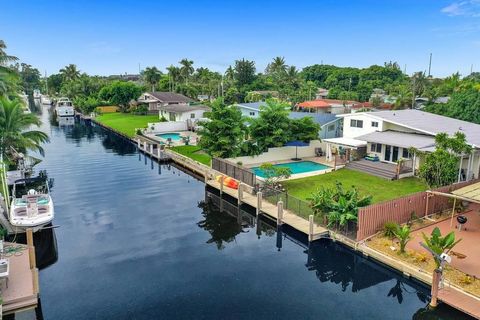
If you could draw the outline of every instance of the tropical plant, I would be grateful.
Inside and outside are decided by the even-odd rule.
[[[186,59],[183,59],[179,62],[181,66],[180,69],[180,74],[187,85],[188,81],[188,80],[193,73],[194,71],[193,65],[193,61],[185,58]]]
[[[6,43],[2,40],[0,40],[0,67],[6,67],[8,63],[14,62],[18,60],[18,58],[14,56],[10,55],[7,54],[5,49],[7,48]]]
[[[285,62],[285,58],[283,57],[275,57],[272,62],[267,65],[267,67],[265,71],[266,74],[280,74],[285,73],[288,67]]]
[[[275,166],[271,163],[264,163],[260,166],[260,170],[263,172],[264,182],[264,186],[272,188],[276,188],[278,184],[278,182],[284,179],[288,179],[291,175],[291,169],[287,167],[277,166]]]
[[[391,221],[384,223],[383,232],[384,236],[389,238],[391,239],[395,237],[395,232],[399,227],[399,226],[396,222],[392,221]]]
[[[201,136],[199,144],[208,154],[212,156],[225,158],[237,156],[241,153],[241,146],[244,140],[246,133],[246,128],[244,123],[244,119],[240,110],[234,106],[225,106],[222,98],[217,98],[212,104],[212,109],[209,120],[201,123],[202,130],[201,128],[199,132]]]
[[[0,151],[6,158],[10,157],[13,148],[18,151],[24,153],[28,150],[34,150],[43,153],[43,150],[40,144],[48,141],[48,135],[42,131],[30,130],[31,126],[41,126],[41,121],[34,114],[28,113],[29,114],[24,113],[24,106],[17,100],[10,100],[7,98],[0,98]]]
[[[459,155],[468,154],[471,152],[471,146],[467,144],[465,134],[457,132],[451,137],[444,133],[437,134],[435,138],[435,151],[423,154],[424,160],[419,169],[419,176],[426,181],[429,186],[434,187],[444,186],[452,183],[456,181],[458,174],[458,169]]]
[[[155,66],[153,67],[147,67],[143,72],[143,77],[146,82],[151,86],[153,92],[155,91],[155,87],[158,83],[160,80],[162,75],[160,71]]]
[[[330,227],[335,225],[340,226],[345,226],[351,221],[356,221],[358,216],[358,208],[369,205],[372,201],[372,197],[370,196],[360,197],[356,188],[354,186],[349,190],[345,190],[340,182],[337,181],[335,188],[328,188],[322,187],[311,195],[307,200],[310,201],[310,204],[315,214],[326,214],[328,218],[328,226]]]
[[[236,82],[239,87],[240,88],[253,82],[255,78],[255,62],[244,59],[240,60],[236,60],[235,63],[234,74],[234,78]]]
[[[405,253],[405,249],[406,245],[411,239],[410,235],[411,231],[409,226],[407,225],[403,225],[402,227],[398,226],[393,232],[395,236],[399,241],[400,247],[400,253]]]
[[[443,253],[447,253],[457,244],[462,240],[460,239],[455,242],[455,234],[453,231],[442,237],[440,229],[436,226],[429,237],[422,232],[422,236],[424,240],[424,245],[426,245],[431,251],[435,253],[435,255],[433,255],[437,269],[441,267],[441,261],[438,257]]]
[[[122,112],[127,112],[129,108],[130,101],[135,100],[140,96],[142,92],[142,88],[132,82],[114,81],[100,90],[99,95],[100,99],[107,101],[113,104],[118,105]]]
[[[63,67],[65,68],[60,69],[60,73],[62,76],[64,81],[72,81],[78,79],[80,76],[80,72],[75,64],[68,64],[70,65]]]

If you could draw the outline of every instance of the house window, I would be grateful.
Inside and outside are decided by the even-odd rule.
[[[328,126],[327,129],[328,132],[331,132],[335,130],[335,126],[336,125],[332,124]]]
[[[371,146],[371,152],[381,153],[382,148],[382,144],[372,143]]]
[[[191,113],[190,116],[191,119],[194,119],[195,117],[195,113]]]
[[[407,148],[403,148],[402,155],[402,157],[406,159],[410,159],[411,157],[411,156],[408,149]]]
[[[351,119],[351,121],[350,126],[353,127],[359,128],[363,128],[363,120],[359,120]]]
[[[371,124],[372,127],[377,127],[378,129],[378,122],[374,121],[372,121]]]
[[[254,111],[250,111],[249,114],[251,116],[255,116],[255,112]]]

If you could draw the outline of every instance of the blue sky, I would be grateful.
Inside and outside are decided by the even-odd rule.
[[[9,53],[49,74],[56,72],[66,64],[75,63],[82,72],[102,75],[138,72],[139,62],[142,68],[153,65],[162,69],[186,57],[194,61],[196,67],[205,66],[217,71],[222,71],[237,59],[245,58],[255,60],[258,71],[263,71],[267,63],[275,56],[284,56],[289,64],[301,67],[317,63],[362,67],[395,60],[410,73],[428,68],[429,53],[433,53],[432,73],[436,76],[445,76],[457,71],[465,75],[469,73],[472,63],[475,71],[480,71],[480,0],[381,0],[347,1],[343,0],[291,1],[142,1],[138,0],[94,1],[50,1],[0,0],[0,38],[6,41]]]

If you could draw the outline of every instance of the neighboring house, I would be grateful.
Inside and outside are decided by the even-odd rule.
[[[411,168],[418,169],[422,160],[408,151],[412,148],[425,152],[431,152],[435,150],[435,135],[439,133],[445,133],[452,135],[457,132],[465,133],[468,142],[473,148],[472,154],[466,155],[459,160],[459,180],[478,178],[480,169],[480,125],[418,110],[397,110],[393,111],[362,112],[338,115],[343,120],[343,137],[325,140],[330,146],[334,146],[353,149],[365,148],[365,153],[381,162],[389,164],[397,164],[398,160],[403,159],[411,163]],[[327,153],[329,152],[327,145]]]
[[[306,117],[311,117],[315,123],[317,123],[321,126],[321,130],[319,132],[319,139],[334,138],[342,136],[342,119],[337,117],[333,114],[312,113],[302,112],[292,112],[288,115],[290,119],[298,119]]]
[[[241,111],[243,116],[252,118],[256,118],[259,116],[260,110],[261,107],[266,106],[266,102],[262,101],[258,102],[246,103],[238,103],[234,105]]]
[[[137,99],[139,103],[144,103],[148,104],[149,111],[156,111],[160,110],[160,107],[170,105],[187,105],[195,101],[181,94],[174,93],[170,92],[145,92]]]
[[[307,101],[297,104],[295,108],[297,111],[310,112],[321,113],[336,114],[340,114],[349,112],[358,105],[361,105],[361,103],[356,101],[343,100],[329,99],[319,99],[315,100]]]
[[[194,123],[200,119],[204,117],[204,113],[210,111],[209,107],[202,105],[172,104],[173,105],[159,106],[159,117],[164,118],[168,121],[185,121]]]
[[[329,91],[329,90],[323,88],[319,88],[315,96],[315,99],[326,99],[328,97]]]

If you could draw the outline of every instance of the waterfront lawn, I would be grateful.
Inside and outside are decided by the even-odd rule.
[[[188,145],[184,146],[176,146],[171,148],[171,150],[190,158],[208,166],[210,166],[211,161],[211,157],[207,154],[199,147],[197,146]]]
[[[361,195],[372,195],[373,199],[373,203],[376,203],[393,199],[417,192],[427,190],[427,185],[419,179],[414,177],[391,181],[364,173],[347,169],[340,169],[340,170],[325,174],[299,179],[289,180],[282,183],[291,195],[302,199],[306,199],[315,191],[323,186],[328,187],[333,187],[337,181],[341,182],[344,187],[348,187],[355,186]]]
[[[148,123],[159,122],[159,115],[137,115],[126,113],[121,113],[107,113],[98,116],[94,119],[101,123],[128,136],[128,137],[132,137],[136,135],[135,128],[145,128]]]

